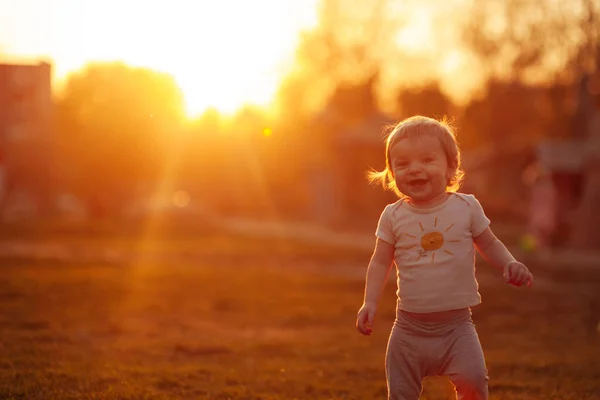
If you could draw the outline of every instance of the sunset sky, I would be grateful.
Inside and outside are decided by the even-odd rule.
[[[54,63],[55,87],[59,88],[68,73],[79,69],[90,61],[107,61],[120,60],[134,66],[143,66],[170,73],[175,77],[185,96],[189,115],[197,115],[210,106],[229,113],[248,103],[263,105],[270,102],[281,80],[291,68],[300,30],[312,29],[317,23],[318,0],[222,0],[216,1],[164,0],[0,0],[0,56],[7,61],[36,61],[44,58]],[[448,91],[458,93],[473,85],[476,77],[472,70],[467,83],[464,74],[468,61],[461,52],[452,46],[454,39],[446,27],[460,23],[461,8],[468,7],[470,0],[453,0],[452,5],[435,2],[398,2],[397,15],[405,21],[395,41],[415,61],[398,67],[393,61],[390,69],[403,79],[415,81],[427,74],[441,75]],[[447,18],[451,12],[456,14],[456,18]]]
[[[316,0],[260,0],[248,1],[230,0],[208,1],[172,0],[166,1],[109,0],[0,0],[0,54],[11,61],[34,60],[44,57],[54,62],[56,82],[60,83],[67,73],[80,68],[91,60],[122,60],[132,65],[146,66],[173,74],[184,92],[190,113],[198,113],[210,105],[225,111],[232,111],[245,102],[261,104],[269,101],[291,61],[300,29],[312,27],[316,20]]]

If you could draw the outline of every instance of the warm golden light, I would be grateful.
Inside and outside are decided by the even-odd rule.
[[[46,56],[54,60],[56,77],[60,81],[70,72],[78,69],[91,61],[122,61],[133,66],[147,67],[173,74],[185,96],[188,114],[193,117],[211,106],[225,113],[232,113],[245,104],[265,105],[270,102],[292,59],[299,31],[316,23],[316,0],[256,0],[251,2],[242,0],[200,1],[175,0],[170,2],[142,2],[135,0],[78,1],[74,0],[38,0],[33,13],[29,2],[0,2],[0,48],[14,58]],[[18,20],[19,24],[9,23]]]
[[[172,200],[173,204],[177,207],[181,208],[185,207],[189,204],[191,199],[189,194],[185,191],[181,190],[174,192]]]

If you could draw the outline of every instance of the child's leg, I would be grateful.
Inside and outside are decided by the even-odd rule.
[[[426,374],[423,361],[419,349],[422,345],[420,344],[418,339],[411,330],[406,321],[397,320],[390,335],[388,343],[385,363],[388,392],[388,400],[418,400],[422,389],[422,381]]]
[[[471,321],[466,321],[456,328],[448,338],[445,358],[441,374],[448,376],[455,386],[458,400],[488,400],[488,379],[484,356],[482,349],[475,327]]]

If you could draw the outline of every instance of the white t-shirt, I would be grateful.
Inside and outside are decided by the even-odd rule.
[[[482,303],[475,274],[475,249],[473,238],[483,233],[490,223],[477,199],[472,195],[457,193],[452,193],[444,203],[429,209],[414,208],[404,198],[386,206],[380,217],[376,233],[377,237],[395,246],[394,259],[396,265],[398,292],[398,308],[409,312],[424,313],[453,310],[472,306]]]

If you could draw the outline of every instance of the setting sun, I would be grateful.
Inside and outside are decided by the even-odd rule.
[[[68,0],[8,2],[0,0],[0,7],[3,11],[0,21],[0,36],[4,40],[0,44],[3,54],[16,59],[47,57],[54,61],[55,77],[58,84],[71,72],[80,68],[90,61],[106,61],[119,60],[131,65],[148,67],[172,74],[175,78],[185,96],[188,114],[193,117],[211,106],[225,113],[233,112],[245,104],[265,105],[270,102],[282,77],[290,66],[300,31],[316,24],[316,0],[259,0],[251,2],[236,0],[201,2],[186,1],[156,2],[123,1],[111,0],[101,2]]]

